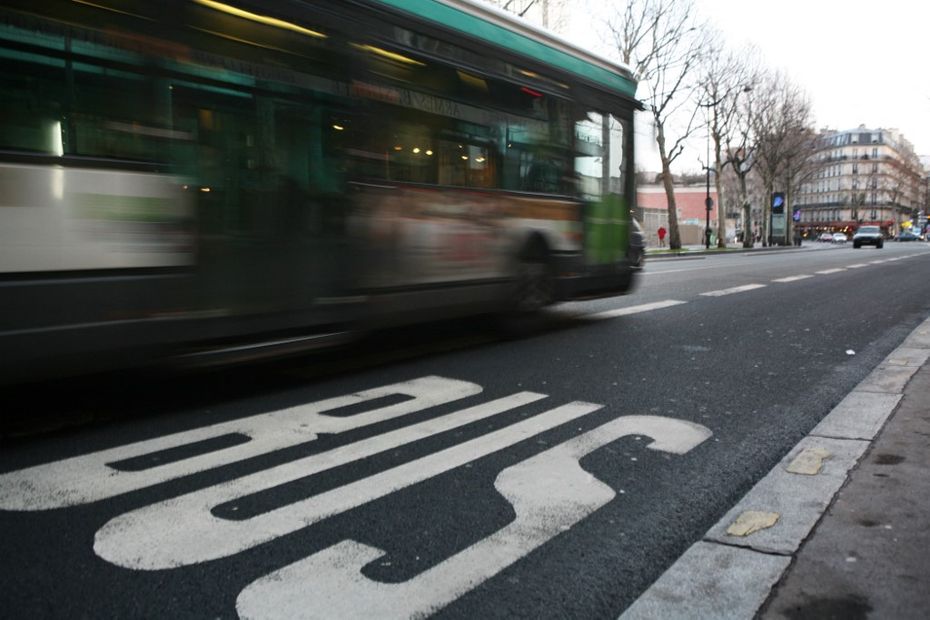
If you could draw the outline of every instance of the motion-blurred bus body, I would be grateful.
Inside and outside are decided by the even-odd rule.
[[[67,1],[10,0],[0,10],[0,370],[5,381],[172,356],[206,360],[255,357],[330,344],[361,326],[385,325],[482,312],[528,313],[556,300],[623,293],[630,289],[638,261],[629,259],[633,189],[632,132],[635,85],[628,71],[483,5],[464,0],[291,0],[273,3],[241,0]]]

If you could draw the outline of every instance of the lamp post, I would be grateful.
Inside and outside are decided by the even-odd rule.
[[[713,206],[713,200],[710,195],[710,133],[710,128],[708,124],[708,130],[706,134],[706,158],[704,167],[706,172],[706,187],[705,210],[705,249],[710,250],[710,238],[711,236],[709,224],[711,211]]]

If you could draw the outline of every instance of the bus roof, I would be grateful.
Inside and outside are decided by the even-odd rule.
[[[472,0],[374,0],[377,2],[482,40],[492,45],[505,48],[520,55],[552,66],[579,77],[604,89],[630,97],[635,97],[636,83],[629,68],[622,64],[613,62],[575,45],[543,29],[535,27],[513,15],[490,5]]]

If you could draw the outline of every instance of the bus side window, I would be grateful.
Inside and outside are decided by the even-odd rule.
[[[490,149],[486,145],[470,144],[464,141],[439,140],[439,177],[438,181],[440,185],[483,188],[495,188],[497,182]]]
[[[579,191],[582,197],[587,200],[599,200],[605,193],[605,180],[609,177],[605,172],[609,164],[605,151],[605,143],[609,135],[606,130],[604,116],[598,112],[587,112],[584,117],[575,123],[575,170],[579,184]]]

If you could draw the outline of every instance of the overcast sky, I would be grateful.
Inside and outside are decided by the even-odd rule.
[[[761,2],[750,0],[696,0],[697,5],[726,35],[735,46],[749,40],[761,50],[768,66],[784,70],[810,95],[818,128],[848,129],[860,125],[900,129],[913,144],[918,155],[930,155],[930,9],[924,0],[786,0]]]
[[[851,129],[863,124],[870,128],[898,128],[914,146],[916,153],[930,161],[930,2],[918,0],[695,0],[696,6],[711,23],[721,30],[734,49],[740,49],[744,43],[751,42],[761,51],[766,66],[785,71],[811,98],[816,128]],[[590,26],[587,18],[576,13],[566,36],[580,44],[590,44]],[[647,169],[658,168],[645,162],[654,146],[644,148],[650,140],[650,128],[639,126],[637,140],[642,150],[640,158]],[[697,154],[687,152],[673,168],[678,171],[701,169]],[[702,133],[695,142],[704,142]]]

